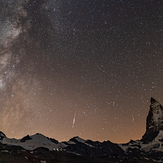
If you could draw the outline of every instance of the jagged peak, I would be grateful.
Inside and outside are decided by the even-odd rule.
[[[24,142],[28,140],[31,140],[32,138],[28,135],[24,137],[19,141]]]
[[[6,137],[6,136],[1,130],[0,132],[0,136],[2,137]]]
[[[151,98],[150,100],[151,104],[158,103],[160,103],[152,97]]]
[[[151,111],[153,115],[153,118],[152,118],[155,122],[159,122],[161,120],[162,122],[163,118],[163,108],[161,104],[156,100],[153,98],[151,98],[150,112]]]
[[[151,103],[149,112],[147,117],[146,124],[146,132],[143,136],[143,138],[142,136],[143,141],[150,142],[148,141],[153,141],[154,139],[158,134],[160,130],[163,130],[163,108],[161,104],[156,100],[152,97],[151,97],[150,101]]]

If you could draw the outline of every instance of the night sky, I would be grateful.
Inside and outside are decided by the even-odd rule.
[[[78,136],[84,139],[89,139],[101,141],[109,140],[115,143],[123,143],[133,139],[140,139],[145,132],[146,122],[146,118],[149,110],[150,98],[153,97],[163,105],[163,0],[0,0],[0,122],[0,129],[9,137],[21,138],[28,134],[42,133],[46,136],[62,141]]]

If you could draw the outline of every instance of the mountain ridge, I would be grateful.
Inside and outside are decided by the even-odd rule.
[[[83,157],[109,157],[113,157],[119,160],[123,160],[129,157],[133,163],[133,159],[140,160],[140,157],[144,159],[148,158],[148,160],[156,162],[156,161],[163,162],[163,107],[158,101],[151,97],[150,102],[151,102],[149,111],[148,115],[146,119],[146,131],[141,140],[135,140],[137,141],[131,140],[130,142],[123,144],[119,144],[113,143],[109,140],[101,142],[98,141],[86,140],[83,139],[78,136],[72,138],[67,141],[59,142],[52,138],[47,137],[37,132],[35,135],[28,135],[20,139],[13,139],[7,138],[5,134],[0,130],[0,144],[10,146],[14,148],[17,146],[22,148],[33,153],[33,151],[41,151],[44,155],[45,151],[48,152],[59,151],[69,153]]]

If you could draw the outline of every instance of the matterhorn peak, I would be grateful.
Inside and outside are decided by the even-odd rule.
[[[158,103],[157,99],[156,101],[152,96],[150,100],[151,104],[156,103]]]
[[[146,132],[142,138],[142,141],[146,142],[150,142],[154,140],[154,138],[158,135],[161,130],[163,130],[163,108],[161,104],[156,100],[152,97],[151,97],[150,101],[151,103],[149,112],[147,117],[146,124]]]

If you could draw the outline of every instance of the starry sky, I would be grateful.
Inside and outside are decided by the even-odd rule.
[[[89,139],[101,141],[109,140],[115,143],[124,143],[132,139],[140,139],[145,132],[146,122],[146,118],[149,110],[150,98],[153,97],[163,104],[163,24],[163,2],[159,0],[52,0],[0,0],[0,121],[0,129],[9,137],[21,138],[28,134],[42,133],[46,136],[62,141],[78,136],[84,139]]]

